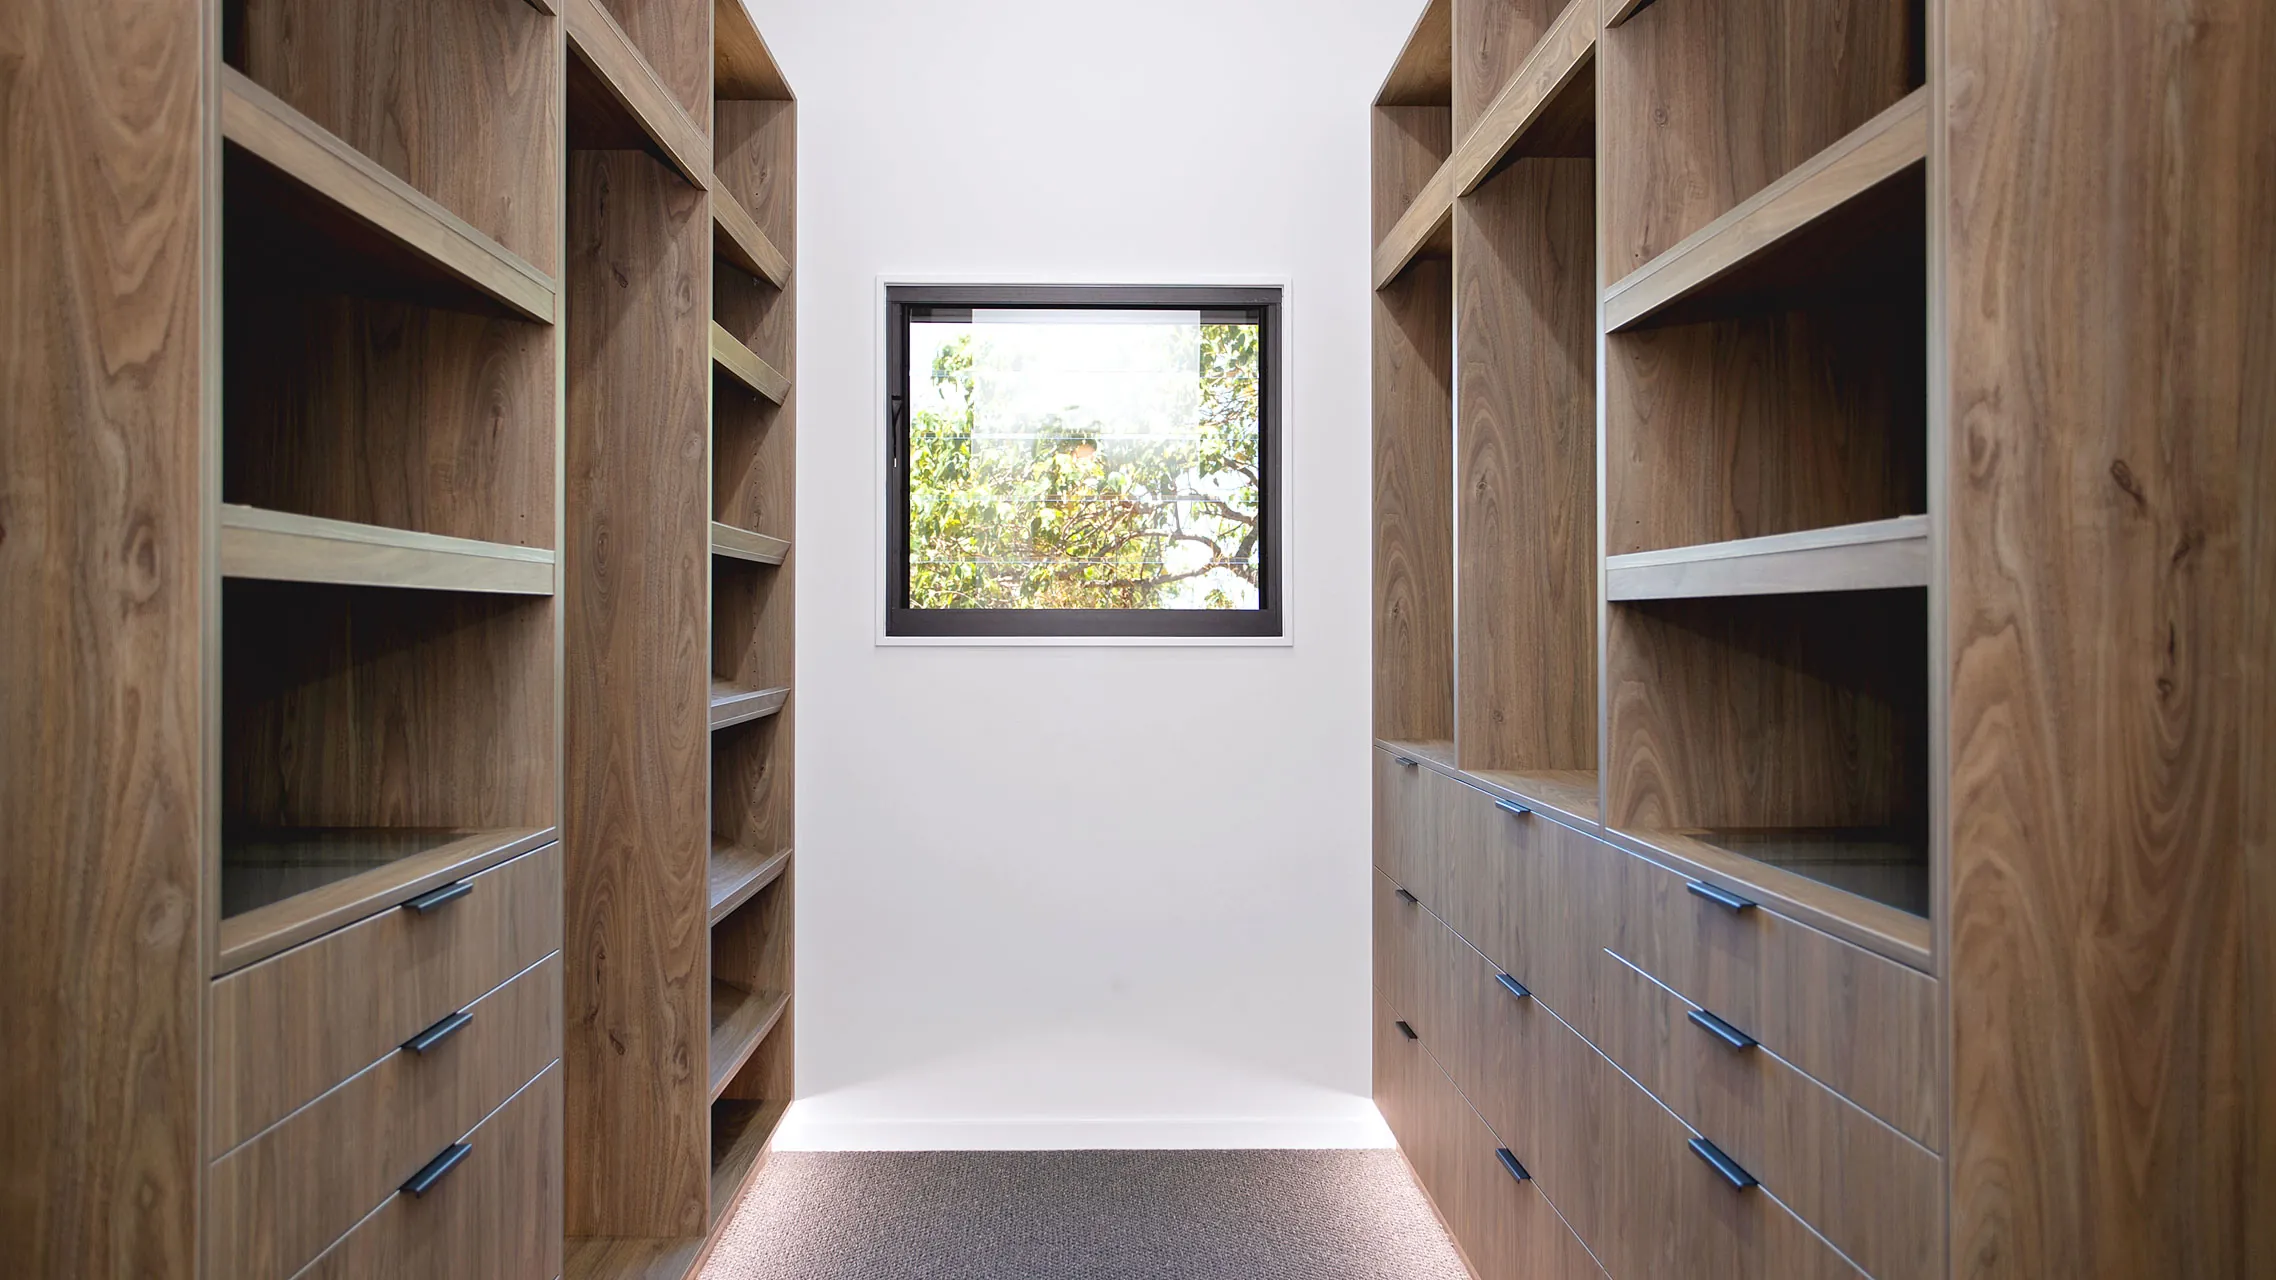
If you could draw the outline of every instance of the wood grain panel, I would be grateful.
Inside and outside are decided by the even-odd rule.
[[[619,23],[607,0],[563,0],[568,47],[573,57],[567,76],[568,138],[571,149],[639,149],[649,152],[700,190],[712,181],[707,132],[647,59],[643,51]],[[671,3],[642,6],[657,11],[688,5],[688,0]]]
[[[1379,92],[1377,105],[1412,105],[1435,104],[1443,108],[1451,101],[1453,0],[1428,0]]]
[[[463,1161],[422,1197],[397,1192],[300,1275],[306,1280],[393,1280],[410,1275],[432,1280],[544,1280],[561,1274],[563,1249],[561,1229],[562,1070],[557,1064],[531,1082],[462,1139],[471,1149]]]
[[[765,361],[715,320],[710,331],[711,353],[715,366],[749,391],[779,404],[789,388],[788,378]]]
[[[712,47],[714,11],[713,0],[598,0],[671,94],[677,105],[701,130],[713,100],[715,61]],[[578,0],[567,0],[573,10]]]
[[[1451,823],[1472,832],[1463,845],[1475,848],[1479,869],[1471,891],[1451,894],[1447,917],[1473,946],[1559,1013],[1560,1017],[1585,1031],[1592,1026],[1594,986],[1586,977],[1586,958],[1610,938],[1604,864],[1625,855],[1537,815],[1515,815],[1499,807],[1486,795],[1465,788]]]
[[[1379,750],[1374,757],[1374,864],[1395,883],[1427,901],[1443,899],[1452,887],[1447,839],[1453,834],[1443,828],[1448,809],[1443,800],[1448,793],[1435,772],[1418,764],[1400,764],[1415,757]]]
[[[1558,770],[1594,768],[1597,759],[1595,465],[1595,165],[1584,160],[1522,160],[1457,204],[1455,220],[1459,404],[1456,430],[1459,475],[1456,587],[1459,594],[1457,764],[1465,769]]]
[[[1444,106],[1378,106],[1372,110],[1372,244],[1381,244],[1438,173],[1452,151],[1450,114]]]
[[[1490,101],[1472,128],[1460,134],[1448,167],[1454,196],[1470,194],[1511,156],[1594,158],[1595,96],[1594,50],[1598,32],[1592,10],[1582,1],[1566,5],[1513,74],[1508,84]]]
[[[1508,82],[1556,16],[1562,0],[1453,0],[1452,37],[1452,115],[1455,137],[1468,135],[1486,108]]]
[[[753,277],[779,288],[788,278],[789,261],[759,227],[735,196],[722,185],[713,189],[713,208],[716,251],[733,265]]]
[[[1608,271],[1615,278],[1628,274],[1892,105],[1921,81],[1916,61],[1922,5],[1878,0],[1694,0],[1683,4],[1654,4],[1604,33],[1599,53]]]
[[[563,558],[566,644],[586,659],[571,665],[565,691],[567,780],[562,842],[568,854],[567,935],[571,954],[564,1060],[569,1119],[567,1216],[571,1235],[622,1237],[697,1236],[707,1226],[707,1130],[704,1061],[708,1038],[708,655],[705,651],[710,493],[704,463],[708,433],[710,219],[700,196],[642,153],[574,153],[569,193],[568,532]]]
[[[561,946],[562,855],[558,846],[525,856],[474,878],[474,892],[429,913],[395,909],[223,978],[212,985],[210,1069],[214,1084],[207,1110],[206,1153],[219,1157],[451,1012],[458,1011]]]
[[[1612,601],[1869,590],[1929,586],[1929,519],[1925,515],[1610,557],[1605,565],[1607,598]]]
[[[1450,265],[1424,261],[1374,296],[1374,731],[1384,738],[1449,739],[1453,738],[1452,495],[1452,298]]]
[[[1373,257],[1373,279],[1376,290],[1384,290],[1417,260],[1444,260],[1452,256],[1452,203],[1455,195],[1453,162],[1451,158],[1430,177],[1382,239]]]
[[[714,556],[731,558],[762,565],[780,565],[789,552],[787,540],[762,534],[714,521],[711,527],[711,548]]]
[[[787,869],[792,851],[786,847],[767,854],[714,836],[711,866],[711,924],[715,927],[730,913],[771,884]]]
[[[1949,346],[1948,624],[1951,700],[1952,1275],[1965,1278],[2034,1275],[2266,1275],[2276,1266],[2276,1064],[2270,1040],[2270,642],[2271,366],[2276,364],[2276,295],[2270,226],[2276,12],[2250,0],[2202,0],[2177,7],[1952,5],[1946,8]]]
[[[226,504],[220,510],[222,574],[228,577],[352,585],[544,595],[554,594],[555,558],[551,550],[452,538]]]
[[[554,273],[558,259],[562,69],[557,23],[516,0],[242,0],[237,32],[239,68],[254,82],[546,274]]]
[[[402,1047],[214,1164],[208,1184],[206,1251],[209,1274],[247,1280],[283,1280],[345,1233],[434,1157],[556,1060],[560,1049],[561,963],[556,953],[470,1004],[462,1028],[422,1053]]]
[[[718,99],[788,99],[794,97],[783,74],[742,0],[714,0],[712,33],[713,53],[713,91]]]
[[[0,871],[0,1016],[13,1040],[0,1063],[0,1232],[14,1273],[188,1280],[196,1274],[200,1009],[208,876],[202,864],[211,815],[200,779],[203,724],[201,625],[212,604],[201,558],[204,495],[199,457],[209,423],[202,346],[211,339],[203,307],[204,7],[121,0],[28,0],[0,7],[0,333],[0,669],[0,802],[8,834]]]

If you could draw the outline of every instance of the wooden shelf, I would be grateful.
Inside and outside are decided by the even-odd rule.
[[[398,259],[403,269],[471,290],[525,319],[551,325],[556,319],[558,294],[555,281],[290,106],[235,68],[221,67],[223,137],[315,198],[302,213],[320,235]]]
[[[709,869],[710,902],[709,923],[715,926],[751,898],[777,880],[788,866],[792,852],[788,847],[769,853],[730,842],[715,836],[712,842]]]
[[[1926,160],[1929,118],[1928,89],[1920,88],[1612,286],[1605,294],[1605,326],[1615,332],[1639,325],[1795,241],[1825,218]]]
[[[1451,250],[1455,167],[1451,156],[1429,179],[1374,252],[1374,285],[1378,291],[1386,287],[1420,256],[1446,256]]]
[[[724,100],[791,100],[794,96],[783,74],[741,0],[714,0],[713,44],[714,48],[714,96]]]
[[[1796,828],[1714,832],[1630,831],[1606,828],[1605,835],[1614,842],[1691,877],[1709,881],[1820,930],[1915,969],[1932,972],[1932,929],[1926,916],[1851,892],[1827,880],[1780,865],[1837,866],[1848,863],[1850,877],[1869,866],[1917,865],[1917,901],[1926,907],[1928,856],[1924,840],[1883,831]]]
[[[710,706],[710,728],[716,730],[774,714],[782,709],[790,692],[787,687],[756,689],[748,688],[715,678],[711,683]]]
[[[551,550],[461,539],[224,503],[220,509],[222,573],[224,577],[349,585],[551,596],[555,591],[555,553]]]
[[[711,1141],[713,1164],[710,1193],[714,1233],[723,1224],[771,1152],[774,1135],[787,1108],[786,1100],[752,1101],[725,1099],[713,1104]]]
[[[769,991],[753,992],[716,979],[711,984],[709,1067],[709,1098],[715,1102],[781,1018],[789,1003],[788,993]]]
[[[1569,94],[1593,63],[1598,31],[1596,8],[1585,0],[1570,0],[1503,89],[1458,144],[1449,160],[1449,198],[1471,194],[1509,154],[1535,150],[1527,145],[1538,135],[1550,134],[1544,154],[1565,154],[1574,150],[1575,132],[1587,139],[1586,128],[1593,119],[1593,93]],[[1593,155],[1593,147],[1581,146],[1577,154]]]
[[[723,187],[715,187],[712,192],[715,253],[738,268],[779,288],[787,284],[790,268],[789,260],[759,226],[747,209]]]
[[[1429,0],[1380,88],[1376,100],[1378,105],[1446,105],[1452,94],[1453,0]]]
[[[1526,771],[1466,769],[1457,766],[1454,743],[1443,741],[1412,741],[1377,739],[1375,745],[1399,758],[1410,759],[1441,774],[1532,809],[1569,826],[1594,830],[1600,823],[1598,774],[1592,770]]]
[[[562,0],[566,12],[568,44],[573,56],[569,88],[571,148],[611,149],[633,145],[651,152],[700,190],[711,187],[710,138],[680,106],[660,77],[599,0]]]
[[[231,971],[554,841],[555,827],[507,829],[309,828],[224,831],[221,867],[222,919],[219,932],[217,974]]]
[[[1928,516],[1914,515],[1873,522],[1679,548],[1610,556],[1606,562],[1607,599],[1614,601],[1845,591],[1927,586],[1929,581]]]
[[[1608,28],[1616,27],[1624,23],[1652,4],[1655,0],[1617,0],[1610,12],[1605,16],[1604,26]]]
[[[782,403],[789,391],[789,380],[715,320],[710,327],[711,351],[714,365],[757,394],[777,404]]]
[[[788,541],[714,521],[711,526],[711,547],[712,554],[771,565],[780,565],[788,554],[790,545]]]

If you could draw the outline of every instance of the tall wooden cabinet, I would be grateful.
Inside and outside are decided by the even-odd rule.
[[[791,536],[795,113],[782,75],[736,0],[37,0],[0,13],[6,427],[0,442],[0,823],[0,1014],[23,1039],[1,1059],[0,1224],[12,1274],[46,1277],[430,1277],[505,1280],[683,1272],[756,1166],[789,1093]],[[643,1271],[593,1265],[621,1237],[642,1241]]]
[[[1376,1097],[1422,1181],[1480,1276],[2261,1276],[2276,1268],[2276,966],[2269,802],[2276,562],[2264,515],[2276,476],[2267,370],[2276,366],[2276,123],[2262,69],[2276,51],[2276,17],[2250,0],[1948,4],[1936,0],[1432,0],[1373,108]]]

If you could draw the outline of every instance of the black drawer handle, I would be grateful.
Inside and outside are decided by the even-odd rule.
[[[1689,1020],[1734,1050],[1747,1050],[1757,1046],[1757,1041],[1719,1017],[1703,1009],[1692,1009],[1688,1015]]]
[[[1508,1148],[1497,1148],[1496,1156],[1505,1169],[1516,1181],[1523,1182],[1530,1179],[1530,1174]]]
[[[1410,768],[1416,767],[1419,763],[1417,759],[1406,756],[1394,756],[1394,763],[1400,766]]]
[[[403,905],[413,911],[424,914],[464,897],[473,891],[474,886],[471,880],[460,880],[412,898]]]
[[[470,1011],[461,1010],[447,1016],[404,1043],[401,1047],[415,1053],[423,1054],[433,1048],[470,1023],[472,1019]]]
[[[1403,887],[1397,887],[1394,892],[1404,902],[1411,905],[1419,905],[1419,898]]]
[[[1688,1144],[1692,1151],[1710,1166],[1735,1189],[1743,1191],[1758,1185],[1758,1180],[1708,1139],[1694,1137]]]
[[[1529,807],[1504,799],[1497,799],[1493,802],[1497,808],[1514,816],[1522,817],[1531,815],[1533,811]]]
[[[1419,1040],[1419,1034],[1405,1020],[1398,1020],[1394,1024],[1407,1040]]]
[[[1529,989],[1511,975],[1506,973],[1497,973],[1496,978],[1497,982],[1513,996],[1519,999],[1527,999],[1532,994]]]
[[[466,1143],[454,1143],[430,1161],[401,1186],[400,1190],[415,1197],[422,1197],[469,1155],[472,1147]]]
[[[1692,894],[1734,912],[1744,912],[1754,908],[1757,903],[1729,891],[1702,881],[1694,880],[1687,884],[1688,891]]]

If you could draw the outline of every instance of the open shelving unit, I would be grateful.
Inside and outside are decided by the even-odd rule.
[[[793,1090],[791,774],[795,504],[795,102],[740,0],[564,0],[570,49],[567,303],[570,318],[568,632],[596,656],[569,680],[568,936],[572,948],[605,961],[569,975],[567,1274],[675,1280],[693,1272],[759,1164]]]

